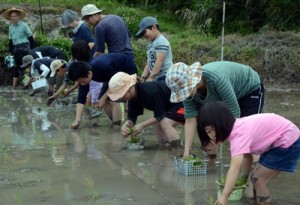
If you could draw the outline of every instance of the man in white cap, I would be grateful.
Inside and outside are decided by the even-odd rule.
[[[81,9],[82,19],[89,23],[90,25],[95,26],[96,49],[95,56],[105,53],[105,43],[108,49],[108,53],[123,53],[134,62],[134,55],[132,46],[130,40],[130,34],[125,22],[120,16],[114,15],[103,15],[102,10],[98,9],[95,5],[91,4],[87,4]]]

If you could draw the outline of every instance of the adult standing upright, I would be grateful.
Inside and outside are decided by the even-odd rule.
[[[3,13],[3,17],[6,19],[11,21],[11,25],[9,27],[9,32],[8,34],[9,42],[8,46],[10,55],[13,55],[16,50],[22,48],[29,50],[34,48],[34,41],[32,32],[29,27],[22,19],[26,16],[26,12],[22,9],[13,7],[13,8],[7,10]],[[13,88],[15,88],[17,83],[18,78],[18,74],[19,68],[15,66],[14,71],[13,84]]]

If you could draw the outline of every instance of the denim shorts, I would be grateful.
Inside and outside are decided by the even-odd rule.
[[[260,156],[259,163],[266,167],[270,169],[281,171],[291,172],[295,172],[297,167],[298,162],[300,157],[300,136],[290,147],[286,148],[274,148],[264,153]]]

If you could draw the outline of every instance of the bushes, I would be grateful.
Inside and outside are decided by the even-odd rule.
[[[56,47],[61,50],[63,51],[67,58],[68,59],[70,59],[71,55],[71,50],[70,50],[72,42],[71,39],[67,38],[60,37],[58,38],[49,38],[48,36],[44,35],[43,35],[39,32],[38,32],[35,38],[36,47],[41,46],[51,46],[49,45]]]

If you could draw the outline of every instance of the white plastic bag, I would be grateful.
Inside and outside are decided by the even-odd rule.
[[[39,77],[33,82],[32,83],[32,87],[34,90],[43,88],[48,86],[47,83],[47,82],[46,78],[42,77],[43,78]]]

